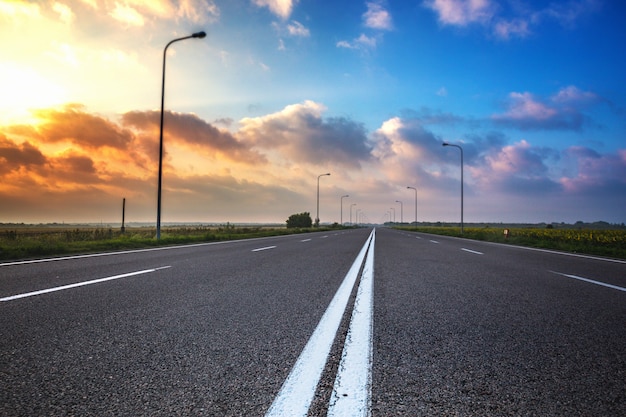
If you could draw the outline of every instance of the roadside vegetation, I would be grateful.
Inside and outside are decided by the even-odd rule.
[[[154,227],[127,227],[123,233],[120,228],[87,226],[55,225],[0,225],[0,260],[16,260],[60,255],[143,248],[161,246],[264,237],[335,229],[340,226],[313,228],[287,228],[283,226],[236,226],[228,223],[220,226],[182,226],[161,227],[161,240],[155,239],[156,231]]]
[[[320,231],[335,230],[342,227],[337,224],[320,228],[295,226],[296,221],[307,217],[310,222],[309,212],[292,216],[289,226],[269,225],[236,226],[229,223],[221,225],[183,225],[162,227],[160,240],[155,239],[155,227],[127,227],[124,233],[119,227],[56,224],[44,225],[0,224],[0,260],[19,260],[62,255],[154,247],[161,246],[265,237]],[[462,235],[459,227],[442,224],[424,225],[386,225],[402,230],[460,237],[478,240],[539,248],[549,249],[626,259],[626,227],[620,225],[592,224],[505,225],[470,225],[465,227]],[[506,228],[508,236],[503,232]]]
[[[501,243],[538,248],[549,249],[626,259],[626,230],[623,226],[613,229],[605,227],[601,228],[587,228],[582,225],[567,225],[559,227],[550,224],[542,227],[523,226],[525,227],[501,226],[465,227],[462,235],[460,227],[442,226],[393,226],[398,229],[434,234],[460,237],[477,240]]]

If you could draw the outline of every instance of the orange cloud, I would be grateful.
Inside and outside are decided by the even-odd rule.
[[[266,158],[258,152],[253,150],[245,143],[240,141],[229,132],[220,130],[193,114],[186,114],[167,111],[164,117],[164,124],[167,130],[163,133],[169,140],[173,139],[178,143],[207,151],[209,150],[221,157],[234,162],[254,164],[267,162]],[[134,111],[123,114],[122,123],[126,126],[131,127],[142,134],[158,135],[160,122],[160,111]]]
[[[0,174],[2,174],[19,169],[20,167],[39,166],[44,165],[47,161],[46,157],[34,146],[28,142],[17,144],[7,138],[4,134],[0,133]]]

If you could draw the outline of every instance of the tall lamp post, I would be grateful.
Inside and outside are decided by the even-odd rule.
[[[464,182],[463,177],[463,150],[461,146],[455,144],[451,144],[446,142],[443,142],[442,146],[449,146],[458,148],[460,150],[461,160],[461,233],[462,235],[464,230],[463,209],[464,205],[463,200],[463,186]]]
[[[396,208],[392,207],[389,209],[393,210],[393,222],[395,225],[396,220],[395,209]],[[390,220],[391,222],[391,217]]]
[[[357,205],[356,203],[352,203],[350,207],[350,221],[351,227],[353,223],[352,222],[352,207]]]
[[[417,229],[417,189],[414,187],[407,186],[407,189],[413,189],[415,193],[415,225]]]
[[[320,177],[324,176],[328,176],[332,175],[329,173],[325,173],[327,174],[322,174],[317,177],[317,211],[315,223],[315,227],[319,227],[319,221],[320,223],[319,214],[319,189]]]
[[[343,222],[342,218],[343,212],[343,198],[346,198],[350,196],[348,195],[342,195],[340,201],[341,201],[340,210],[340,225],[343,226]]]
[[[156,238],[160,240],[161,218],[161,208],[162,186],[162,170],[163,148],[163,136],[164,114],[164,98],[165,80],[166,58],[167,49],[173,43],[187,39],[193,38],[197,38],[201,39],[206,37],[206,33],[202,31],[188,36],[179,38],[172,40],[165,46],[163,54],[162,81],[161,107],[160,118],[159,156],[158,185],[157,215],[156,234]]]
[[[400,203],[401,207],[401,225],[403,222],[403,203],[401,201],[397,200],[395,201],[398,203]]]

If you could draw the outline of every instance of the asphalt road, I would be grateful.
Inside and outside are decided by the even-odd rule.
[[[438,416],[626,416],[626,263],[378,228],[262,239],[0,265],[0,416],[160,416],[183,415],[228,416],[270,416],[273,409],[296,410],[296,401],[304,402],[309,415]],[[313,380],[313,393],[295,393]],[[322,369],[313,364],[322,357]]]

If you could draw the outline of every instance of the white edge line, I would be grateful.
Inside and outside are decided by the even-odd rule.
[[[0,298],[0,302],[4,302],[34,296],[40,295],[53,292],[60,291],[83,286],[114,280],[157,271],[163,269],[170,268],[170,266],[166,266],[162,267],[122,274],[88,281],[87,281],[55,287],[36,291]]]
[[[485,254],[483,253],[478,251],[472,250],[465,248],[461,248],[461,250],[475,254],[481,255]]]
[[[574,275],[567,274],[554,271],[550,271],[550,272],[570,278],[575,279],[594,284],[626,292],[626,288],[594,280]]]
[[[434,240],[430,240],[430,242],[437,244],[439,244],[439,242]]]
[[[371,405],[371,376],[373,341],[373,294],[375,234],[370,245],[358,288],[351,319],[333,389],[332,395],[327,413],[328,417],[338,417],[343,416],[347,417],[368,416]]]
[[[303,240],[299,241],[301,242],[307,242],[313,240],[311,239],[305,239]]]
[[[350,296],[368,247],[374,234],[372,231],[330,303],[313,333],[301,353],[276,397],[264,417],[306,417],[320,379]]]
[[[293,235],[280,235],[276,236],[272,236],[224,241],[199,243],[183,245],[170,246],[166,246],[151,248],[126,250],[111,252],[105,252],[89,254],[67,256],[17,261],[12,261],[0,263],[0,267],[50,262],[88,258],[119,255],[167,250],[184,249],[194,247],[220,245],[245,242],[249,242],[266,239],[276,239],[293,237]]]
[[[253,249],[250,251],[255,252],[262,251],[276,248],[278,246],[269,246],[265,247]]]

